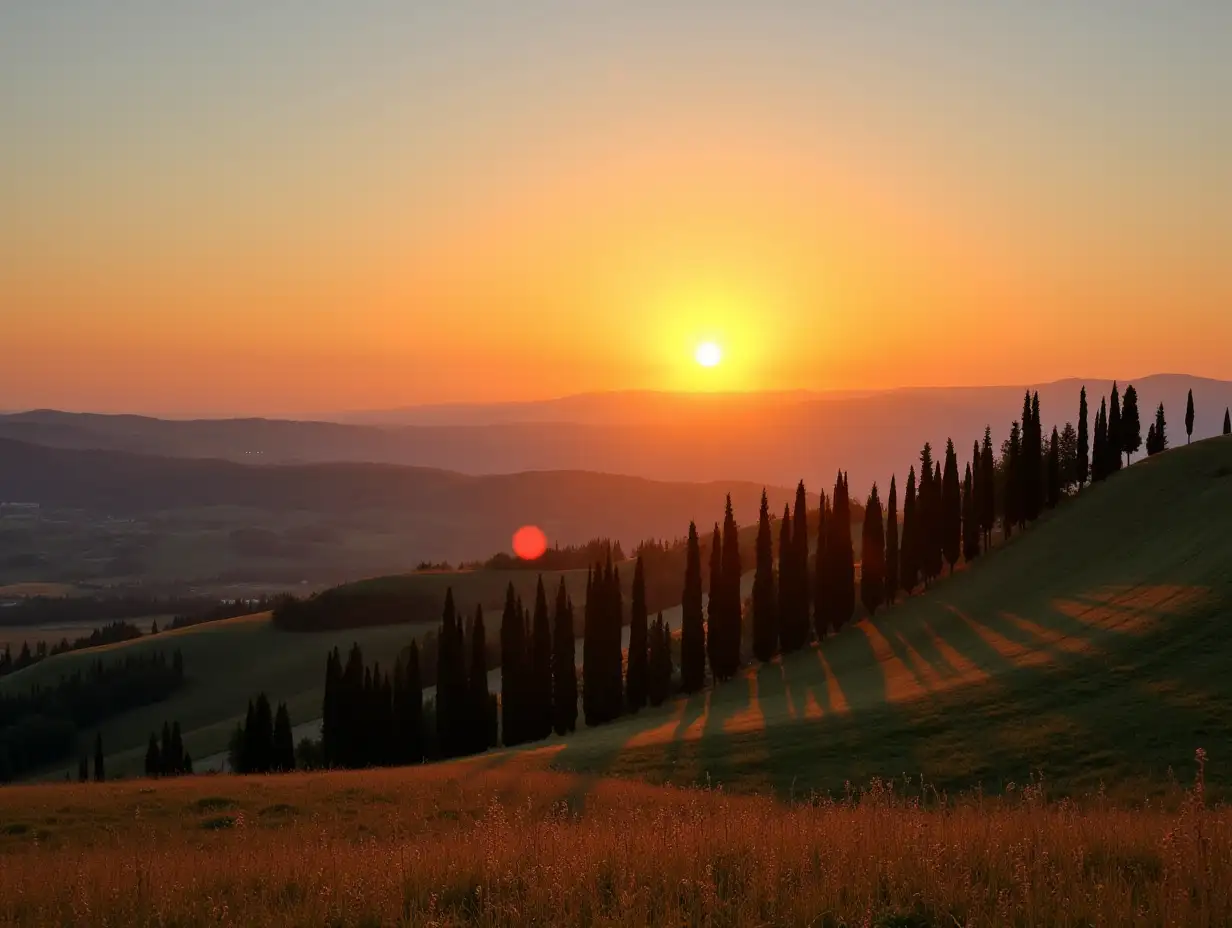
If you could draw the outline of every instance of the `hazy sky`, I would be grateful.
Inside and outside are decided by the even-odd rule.
[[[527,398],[612,388],[832,388],[1039,381],[1070,375],[1122,377],[1174,370],[1232,379],[1232,2],[750,2],[221,2],[10,0],[0,5],[0,409],[39,406],[174,413],[309,412],[444,400]],[[703,372],[690,358],[703,339],[722,344],[725,363]]]

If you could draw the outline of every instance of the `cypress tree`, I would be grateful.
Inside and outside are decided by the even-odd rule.
[[[956,454],[952,439],[948,439],[945,457],[945,467],[942,483],[942,536],[943,553],[952,573],[961,553],[962,511],[962,501]]]
[[[558,586],[555,604],[553,646],[553,710],[554,728],[557,734],[562,736],[575,730],[577,715],[577,686],[573,624],[573,610],[563,575]]]
[[[1031,395],[1028,390],[1024,398],[1021,439],[1021,517],[1024,523],[1033,521],[1038,517],[1040,510],[1041,453],[1038,424],[1036,420],[1037,406],[1033,406]]]
[[[279,703],[274,722],[272,735],[273,743],[273,758],[272,769],[277,772],[287,772],[295,770],[295,763],[293,733],[288,711],[285,703]],[[180,761],[182,763],[182,755]]]
[[[1165,415],[1163,403],[1161,402],[1157,410],[1155,422],[1155,440],[1156,446],[1159,452],[1166,450],[1168,446]]]
[[[918,510],[915,469],[913,464],[909,470],[904,500],[902,537],[899,554],[899,583],[902,590],[909,595],[917,584],[919,571],[917,555]]]
[[[730,494],[727,498],[723,529],[722,575],[724,602],[722,613],[726,626],[724,633],[724,660],[725,680],[735,676],[740,666],[742,637],[742,603],[741,587],[742,567],[739,547],[738,526],[734,518]]]
[[[93,777],[95,782],[105,782],[105,775],[104,758],[102,744],[101,733],[97,733],[94,750],[94,756]]]
[[[1232,434],[1232,408],[1225,408],[1225,415],[1223,427],[1223,434],[1226,435]]]
[[[1185,421],[1187,437],[1187,444],[1189,444],[1192,436],[1195,417],[1194,403],[1193,399],[1192,388],[1188,391]]]
[[[322,719],[322,751],[324,763],[327,768],[342,765],[339,753],[340,734],[342,722],[339,705],[342,668],[339,650],[335,647],[328,655],[325,679]]]
[[[931,444],[926,442],[920,454],[921,469],[917,491],[915,540],[917,563],[923,583],[927,587],[935,575],[931,569],[933,544],[939,545],[940,528],[933,523],[937,514],[933,504],[933,465]],[[939,496],[940,487],[936,490]]]
[[[470,660],[468,683],[469,718],[466,739],[472,752],[482,752],[495,745],[491,742],[489,719],[491,696],[489,688],[487,661],[486,628],[482,606],[477,606],[471,627]],[[544,673],[548,681],[547,693],[550,700],[550,669]]]
[[[661,613],[649,628],[647,697],[650,706],[657,707],[663,703],[667,696],[663,681],[662,669],[664,656],[663,652],[664,646],[662,631],[663,620]]]
[[[1149,426],[1146,441],[1146,451],[1148,456],[1152,456],[1158,453],[1156,442],[1156,435],[1155,424],[1152,422]]]
[[[944,549],[944,518],[942,509],[943,499],[943,477],[941,461],[935,464],[930,498],[933,509],[932,523],[934,527],[935,536],[930,545],[930,559],[929,570],[933,578],[940,577],[943,565]]]
[[[597,564],[595,569],[588,569],[586,596],[584,607],[583,656],[582,679],[582,698],[583,712],[587,726],[593,726],[598,724],[600,702],[598,690],[599,675],[598,666],[598,657],[601,652],[599,637],[598,597],[601,569]],[[512,743],[506,738],[505,744]]]
[[[972,466],[967,464],[962,487],[962,513],[963,557],[968,564],[979,556],[982,533],[980,529],[977,508],[978,495]],[[978,457],[975,465],[978,470]]]
[[[885,581],[885,600],[888,606],[894,604],[897,596],[899,581],[898,569],[899,565],[898,534],[899,535],[896,481],[892,475],[887,506],[886,519],[884,563]]]
[[[536,740],[549,738],[553,728],[552,690],[553,673],[552,658],[552,632],[544,583],[541,574],[538,579],[533,617],[530,670],[530,687],[534,697],[533,726],[533,735]],[[486,688],[486,673],[481,706],[476,710],[486,717],[489,695]],[[480,695],[476,687],[476,699]]]
[[[1053,508],[1060,502],[1061,492],[1060,440],[1057,429],[1054,425],[1049,444],[1047,464],[1047,504],[1049,508]]]
[[[629,710],[635,713],[645,706],[648,698],[647,690],[649,681],[649,635],[643,558],[639,555],[636,561],[631,596],[631,616],[626,678],[626,699]]]
[[[712,536],[709,564],[710,574],[708,588],[706,645],[712,679],[716,684],[727,678],[724,674],[727,627],[722,615],[725,604],[723,577],[723,548],[721,531],[719,525],[715,523]]]
[[[407,762],[414,764],[422,762],[425,756],[424,741],[422,677],[420,666],[420,656],[417,642],[412,640],[406,665],[404,686],[405,710],[402,715],[402,722],[407,748]]]
[[[851,535],[851,520],[848,488],[846,475],[840,472],[836,482],[834,510],[829,520],[831,531],[827,543],[827,551],[830,561],[829,576],[833,577],[832,587],[834,594],[831,600],[833,612],[830,618],[830,625],[837,633],[853,616],[855,605],[854,556]]]
[[[981,475],[979,503],[980,525],[984,535],[984,550],[992,549],[992,534],[996,519],[996,472],[990,426],[986,426],[984,439],[979,458]]]
[[[777,597],[775,587],[773,548],[767,492],[763,489],[761,501],[756,547],[755,570],[753,590],[753,651],[757,660],[764,663],[770,661],[777,651],[778,639]]]
[[[144,762],[144,772],[146,777],[151,778],[160,776],[162,772],[162,763],[160,750],[157,737],[151,731]],[[78,778],[85,780],[82,776]]]
[[[1002,519],[1003,531],[1006,539],[1010,538],[1013,530],[1021,523],[1021,514],[1020,510],[1022,497],[1020,481],[1021,477],[1021,436],[1019,423],[1015,421],[1011,425],[1008,453],[1004,462],[1005,482]]]
[[[1081,388],[1078,430],[1077,461],[1076,479],[1080,491],[1088,479],[1090,471],[1089,461],[1090,445],[1088,425],[1088,406],[1085,385]]]
[[[522,690],[522,669],[525,652],[523,617],[511,581],[507,586],[501,628],[501,729],[503,742],[507,747],[522,743],[526,737],[523,725],[524,715],[524,694]],[[588,575],[587,606],[587,622],[585,648],[590,649],[597,634],[592,622],[593,598],[592,583]],[[593,661],[588,672],[593,673]],[[594,696],[592,683],[590,697]]]
[[[830,608],[829,601],[833,594],[829,580],[826,575],[829,562],[827,550],[830,516],[830,505],[824,492],[821,492],[819,506],[816,550],[814,556],[812,595],[814,630],[818,641],[823,640],[828,629]]]
[[[1122,441],[1121,449],[1126,455],[1127,465],[1131,459],[1132,454],[1138,451],[1142,444],[1141,426],[1136,388],[1131,384],[1126,387],[1121,415]]]
[[[886,583],[885,556],[885,535],[883,527],[883,514],[877,487],[874,483],[866,504],[863,526],[861,564],[861,600],[869,615],[873,616],[884,599]]]
[[[801,648],[808,643],[811,633],[810,623],[811,611],[808,515],[805,483],[801,480],[797,487],[792,520],[792,545],[794,549],[791,600],[793,609],[790,623],[785,618],[780,618],[784,626],[791,625],[791,646],[793,650]]]
[[[1124,444],[1124,439],[1120,397],[1116,382],[1114,382],[1110,398],[1105,449],[1107,474],[1121,470],[1121,455]]]
[[[681,639],[681,689],[686,693],[696,692],[703,687],[707,654],[706,630],[703,615],[703,595],[700,548],[698,533],[695,522],[690,522],[686,556],[686,567],[682,600]]]
[[[438,639],[436,695],[435,700],[435,724],[437,740],[437,749],[442,757],[449,758],[457,755],[460,717],[464,708],[456,703],[455,697],[459,689],[458,682],[462,682],[465,691],[464,681],[454,681],[460,651],[458,621],[451,586],[447,591],[442,616],[442,624]],[[510,673],[509,664],[503,664],[502,676]],[[507,592],[512,595],[511,583]]]
[[[255,717],[256,733],[253,742],[256,752],[254,762],[255,772],[262,773],[268,773],[273,767],[273,713],[268,697],[265,693],[260,693],[257,698],[255,710]]]
[[[623,605],[619,569],[612,564],[609,556],[610,573],[606,577],[608,593],[606,600],[608,607],[607,631],[608,629],[607,672],[605,691],[607,695],[606,705],[609,720],[619,717],[624,712],[624,678],[622,637],[623,619]]]
[[[793,536],[793,523],[790,506],[785,504],[779,530],[778,579],[777,587],[778,597],[777,611],[779,623],[779,635],[780,647],[784,653],[797,649],[800,645],[797,638],[796,615],[798,600],[797,592],[798,586],[796,572],[796,553]]]
[[[236,773],[245,774],[256,772],[255,766],[258,749],[254,741],[257,731],[255,719],[255,707],[251,698],[248,702],[245,720],[239,732],[240,736],[240,749],[238,753],[236,768]]]

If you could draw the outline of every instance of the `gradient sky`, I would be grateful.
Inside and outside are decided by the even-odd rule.
[[[11,0],[0,6],[0,405],[182,414],[307,413],[450,400],[524,399],[603,389],[825,389],[1044,381],[1069,375],[1123,377],[1172,370],[1232,379],[1232,2],[947,3],[797,2],[219,2]],[[695,344],[710,337],[724,346],[726,362],[710,372],[691,363]]]

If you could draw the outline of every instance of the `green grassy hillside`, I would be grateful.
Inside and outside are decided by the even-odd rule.
[[[719,688],[605,728],[588,731],[545,753],[559,767],[596,774],[618,774],[679,783],[709,781],[740,789],[771,788],[783,794],[819,789],[841,792],[848,781],[921,774],[940,788],[1004,788],[1037,772],[1063,792],[1097,791],[1102,785],[1140,795],[1175,776],[1190,776],[1197,747],[1207,750],[1216,780],[1232,782],[1232,439],[1213,439],[1139,463],[1067,503],[987,558],[869,620],[864,619],[815,648],[756,670]]]

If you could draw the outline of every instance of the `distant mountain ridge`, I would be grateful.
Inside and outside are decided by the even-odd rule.
[[[581,470],[684,482],[739,480],[790,487],[802,476],[813,489],[831,485],[839,467],[849,471],[854,496],[861,499],[874,479],[884,487],[893,472],[901,481],[925,440],[941,446],[952,437],[963,461],[988,424],[998,446],[1021,409],[1023,386],[909,388],[870,393],[666,394],[646,393],[592,394],[534,403],[433,406],[405,413],[442,421],[415,425],[314,422],[268,419],[173,420],[42,411],[0,417],[0,437],[55,447],[125,451],[171,457],[219,458],[243,463],[290,464],[352,461],[430,467],[477,475],[545,470]],[[1120,382],[1121,390],[1131,381],[1138,390],[1144,425],[1159,402],[1165,402],[1171,444],[1184,443],[1184,407],[1187,390],[1194,390],[1197,413],[1195,439],[1221,432],[1224,408],[1232,404],[1232,382],[1164,373]],[[1077,421],[1079,388],[1087,384],[1092,428],[1101,397],[1110,393],[1111,381],[1075,378],[1028,387],[1039,392],[1045,429]]]

